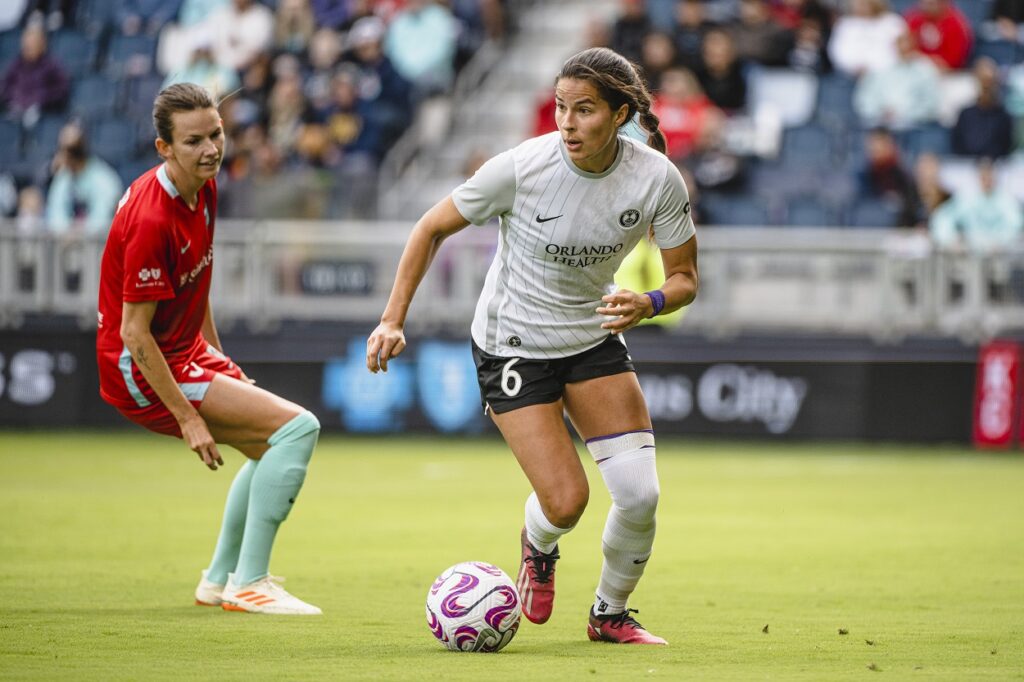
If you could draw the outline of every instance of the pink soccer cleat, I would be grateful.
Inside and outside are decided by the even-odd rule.
[[[551,553],[545,554],[536,549],[529,541],[525,526],[521,532],[522,562],[517,580],[517,588],[521,600],[523,613],[532,623],[543,624],[551,617],[555,591],[554,578],[555,562],[560,558],[557,545]]]
[[[639,612],[634,609],[628,609],[622,613],[605,616],[597,616],[591,608],[587,633],[590,640],[626,644],[644,644],[667,645],[667,641],[650,633],[639,624],[630,614]]]

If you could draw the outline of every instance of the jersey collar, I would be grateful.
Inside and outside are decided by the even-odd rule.
[[[173,183],[168,176],[165,163],[160,166],[156,172],[156,176],[161,186],[170,198],[174,199],[180,196],[179,193]]]
[[[564,142],[559,136],[559,147],[562,158],[568,167],[575,173],[585,178],[592,179],[601,179],[611,174],[618,166],[623,156],[624,148],[626,143],[622,136],[619,136],[616,156],[612,163],[607,169],[600,173],[594,173],[582,170],[569,158]]]

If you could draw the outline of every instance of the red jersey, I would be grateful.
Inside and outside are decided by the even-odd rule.
[[[944,12],[934,20],[915,8],[911,10],[905,16],[910,32],[914,37],[921,53],[938,60],[951,69],[960,69],[966,66],[973,42],[973,35],[969,22],[959,9],[950,4]]]
[[[119,202],[103,254],[100,276],[97,345],[101,395],[108,403],[120,407],[144,407],[160,401],[132,361],[120,335],[123,302],[159,301],[151,327],[152,334],[172,371],[206,346],[200,330],[207,310],[213,259],[213,242],[217,197],[216,183],[212,178],[200,188],[195,209],[190,208],[181,197],[162,165],[147,172],[133,182]]]

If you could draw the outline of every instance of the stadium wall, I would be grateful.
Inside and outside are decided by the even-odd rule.
[[[629,345],[658,433],[702,437],[737,437],[773,440],[800,439],[879,440],[914,442],[969,442],[978,348],[947,339],[909,339],[897,345],[881,345],[855,337],[767,336],[720,340],[664,334],[654,328],[631,331]],[[250,334],[238,330],[222,334],[225,348],[259,384],[314,410],[327,430],[342,432],[478,433],[494,429],[482,413],[467,339],[436,337],[412,338],[408,350],[386,375],[369,375],[364,364],[366,330],[343,324],[287,325],[272,333]],[[0,427],[128,427],[127,423],[98,397],[93,332],[64,328],[0,333]]]

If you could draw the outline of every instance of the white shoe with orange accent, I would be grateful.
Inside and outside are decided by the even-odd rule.
[[[220,606],[222,602],[222,594],[226,585],[212,582],[206,579],[207,571],[203,569],[201,579],[195,590],[195,604],[201,606]]]
[[[283,578],[267,576],[247,585],[235,585],[235,574],[229,574],[227,584],[224,588],[221,605],[224,610],[277,615],[322,615],[321,609],[313,605],[306,603],[290,594],[279,585]]]

